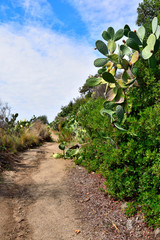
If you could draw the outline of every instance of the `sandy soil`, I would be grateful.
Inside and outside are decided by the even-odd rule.
[[[26,151],[20,154],[12,170],[4,171],[3,178],[0,182],[0,240],[92,240],[112,240],[116,239],[120,240],[153,239],[153,231],[147,227],[141,215],[128,219],[125,215],[121,208],[122,203],[114,200],[109,195],[99,190],[104,188],[104,180],[100,175],[92,173],[90,175],[83,167],[75,166],[71,160],[57,159],[52,158],[52,154],[60,152],[57,142],[47,143],[40,147]],[[54,140],[58,137],[54,134]]]
[[[84,239],[81,234],[74,232],[80,228],[81,228],[81,223],[76,214],[72,195],[69,188],[66,173],[67,169],[72,167],[72,161],[61,159],[54,159],[51,155],[56,152],[59,152],[58,145],[57,143],[45,143],[44,145],[38,148],[29,150],[23,153],[19,157],[19,161],[12,171],[5,171],[3,180],[0,185],[0,240],[16,240],[20,239],[31,240],[54,240]]]

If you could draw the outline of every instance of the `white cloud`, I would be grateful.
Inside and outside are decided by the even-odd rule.
[[[12,2],[12,6],[13,6],[15,10],[17,7],[21,7],[24,11],[24,15],[19,15],[19,19],[20,17],[24,22],[27,25],[31,23],[38,24],[38,23],[46,25],[51,27],[52,26],[56,24],[63,25],[63,22],[62,22],[57,18],[51,5],[48,0],[9,0]]]
[[[74,97],[78,96],[78,88],[84,84],[85,80],[90,73],[94,74],[96,70],[93,65],[93,62],[95,58],[93,50],[83,39],[83,43],[56,33],[48,29],[29,26],[17,31],[14,26],[5,24],[0,26],[0,80],[1,94],[0,98],[5,102],[8,102],[12,108],[12,112],[20,112],[20,118],[30,118],[35,114],[36,116],[44,114],[49,115],[49,120],[53,120],[55,114],[59,111],[61,106],[67,104]]]
[[[83,21],[87,24],[89,32],[90,32],[93,38],[94,38],[98,35],[104,30],[111,26],[118,30],[119,28],[123,28],[125,24],[129,24],[130,26],[135,27],[135,24],[137,16],[137,11],[138,3],[142,2],[139,0],[134,0],[130,1],[126,0],[86,0],[65,0],[67,1],[76,8],[80,15]]]

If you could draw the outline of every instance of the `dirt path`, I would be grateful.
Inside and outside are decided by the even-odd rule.
[[[42,146],[25,152],[20,154],[13,170],[4,172],[3,180],[0,183],[0,240],[91,240],[140,240],[154,239],[152,230],[148,229],[141,214],[135,217],[127,218],[122,209],[122,202],[116,201],[107,194],[100,191],[104,186],[104,180],[100,175],[92,173],[90,174],[82,167],[73,165],[73,161],[61,159],[53,159],[52,154],[60,151],[56,142],[52,143],[46,143]],[[81,230],[78,235],[75,230]],[[55,141],[57,136],[55,135]]]
[[[57,143],[45,143],[44,145],[38,148],[29,150],[20,155],[20,160],[13,171],[5,171],[4,180],[1,184],[0,199],[0,240],[17,240],[21,239],[30,240],[56,240],[83,239],[81,234],[76,234],[75,231],[80,228],[80,223],[76,214],[75,211],[73,199],[68,185],[66,169],[71,167],[71,161],[62,159],[54,159],[51,155],[55,152],[59,152],[58,145]]]

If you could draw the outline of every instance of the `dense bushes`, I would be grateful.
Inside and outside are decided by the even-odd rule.
[[[108,193],[117,199],[123,199],[133,202],[133,208],[130,204],[127,210],[128,215],[137,211],[136,205],[140,205],[147,221],[149,225],[156,227],[160,226],[160,221],[159,216],[160,212],[159,208],[160,200],[160,154],[159,150],[160,142],[160,112],[158,79],[154,78],[153,84],[149,84],[152,78],[148,73],[148,77],[141,78],[141,81],[145,81],[146,88],[135,88],[130,90],[130,95],[133,105],[131,114],[126,120],[124,127],[129,130],[126,132],[122,132],[115,128],[113,128],[108,117],[101,116],[100,112],[104,99],[100,98],[96,99],[90,99],[80,107],[75,118],[80,127],[86,130],[85,139],[85,143],[82,144],[81,151],[76,156],[75,162],[84,166],[90,171],[100,172],[106,179],[106,186]],[[143,90],[148,91],[148,85],[149,87],[149,91],[152,92],[152,97],[146,99],[146,93],[142,94]],[[73,135],[74,129],[70,130]],[[137,102],[135,99],[135,94],[137,97]],[[66,122],[69,123],[69,118]],[[139,100],[141,103],[141,108],[140,105]]]
[[[145,213],[145,216],[149,224],[156,227],[160,225],[160,221],[159,217],[160,211],[159,207],[160,201],[160,155],[159,151],[160,141],[160,105],[158,104],[148,107],[138,113],[137,117],[131,116],[128,118],[126,124],[129,128],[128,132],[134,133],[134,136],[131,134],[121,132],[116,129],[113,129],[108,120],[104,118],[98,113],[103,99],[98,99],[96,100],[90,100],[80,111],[77,115],[79,122],[85,127],[89,137],[89,142],[83,145],[81,155],[76,158],[76,163],[85,166],[90,171],[94,171],[101,172],[106,179],[106,185],[108,193],[118,199],[123,199],[135,201],[142,206],[141,210]],[[117,140],[118,148],[114,147]],[[111,141],[107,136],[113,137]]]
[[[144,88],[136,87],[130,90],[130,100],[132,103],[132,111],[126,120],[123,124],[123,127],[127,129],[127,132],[122,132],[113,127],[108,116],[103,117],[100,113],[104,99],[100,98],[96,99],[88,99],[78,110],[76,116],[72,117],[68,117],[62,129],[62,134],[67,128],[74,138],[75,134],[75,128],[70,128],[72,120],[77,123],[79,127],[85,131],[85,135],[83,143],[79,152],[75,157],[75,162],[84,166],[90,171],[100,172],[106,178],[106,186],[107,192],[117,199],[130,201],[131,203],[126,211],[129,216],[138,211],[143,211],[146,220],[150,226],[156,227],[160,227],[160,207],[160,136],[160,123],[159,84],[159,79],[150,72],[148,75],[142,76],[141,74],[141,81],[144,85]],[[150,92],[152,96],[148,96],[148,91]],[[140,208],[136,206],[142,206]]]

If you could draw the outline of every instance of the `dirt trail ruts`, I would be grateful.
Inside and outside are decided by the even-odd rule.
[[[0,240],[75,240],[73,239],[83,240],[82,234],[76,234],[75,231],[82,227],[75,209],[74,199],[69,186],[68,176],[66,173],[66,169],[72,167],[72,161],[61,159],[55,159],[51,156],[53,152],[59,152],[58,145],[55,141],[54,143],[46,143],[42,146],[37,148],[28,150],[20,155],[13,171],[5,171],[3,179],[0,183]]]
[[[75,166],[71,160],[55,159],[51,155],[60,151],[56,142],[51,143],[45,143],[43,146],[28,150],[20,154],[12,170],[3,172],[3,178],[0,182],[0,240],[92,240],[141,240],[154,239],[153,231],[145,224],[142,213],[128,219],[121,209],[122,202],[116,201],[106,193],[99,190],[105,188],[104,183],[105,179],[100,174],[88,173],[85,168],[79,166]],[[78,235],[75,230],[81,230]],[[54,139],[58,137],[55,134]]]

